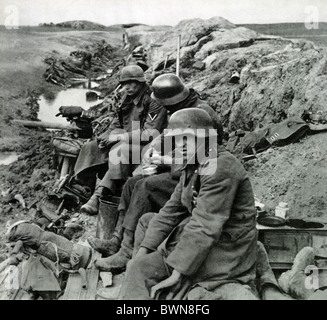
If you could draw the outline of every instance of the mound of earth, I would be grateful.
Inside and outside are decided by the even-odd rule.
[[[73,21],[67,21],[55,24],[55,26],[67,28],[91,30],[102,30],[106,29],[106,26],[96,23],[84,20],[75,20]]]
[[[181,34],[180,67],[180,75],[188,86],[196,89],[219,114],[227,133],[239,129],[253,131],[272,123],[277,123],[291,116],[302,116],[307,112],[327,114],[324,90],[327,85],[327,48],[303,39],[285,39],[279,36],[262,35],[248,28],[236,26],[222,18],[216,17],[205,21],[198,19],[181,21],[178,25],[156,35],[155,47],[147,41],[152,63],[152,69],[148,71],[150,75],[176,71],[176,54],[177,38]],[[322,161],[327,155],[326,147],[323,141],[326,137],[326,132],[309,136],[300,142],[280,148],[269,149],[256,160],[249,161],[246,165],[253,181],[256,196],[269,207],[273,208],[281,201],[287,201],[292,209],[290,214],[295,216],[327,218],[327,191],[325,187],[327,179],[327,172]],[[240,75],[239,81],[235,83],[231,81],[231,75],[236,71]],[[139,36],[142,40],[145,34],[140,30]],[[137,37],[137,31],[132,36]],[[166,69],[162,68],[166,62]]]

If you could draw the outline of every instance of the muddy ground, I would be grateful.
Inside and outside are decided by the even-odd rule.
[[[19,155],[18,160],[9,165],[0,165],[0,238],[1,246],[0,261],[7,257],[8,249],[3,242],[5,227],[16,221],[26,219],[32,219],[35,213],[35,206],[30,208],[36,202],[42,200],[53,187],[58,175],[52,142],[53,137],[63,134],[57,131],[48,131],[42,128],[28,128],[12,123],[12,119],[35,120],[35,108],[28,103],[32,97],[37,98],[42,94],[52,96],[66,88],[47,81],[44,75],[49,66],[46,62],[49,58],[67,61],[72,51],[83,50],[87,45],[92,53],[97,52],[98,47],[103,41],[113,49],[111,53],[93,60],[92,70],[86,70],[88,76],[95,78],[106,73],[104,71],[118,64],[126,53],[122,49],[122,29],[118,28],[113,31],[76,31],[55,29],[48,32],[41,28],[22,28],[18,30],[0,30],[3,41],[1,48],[3,59],[1,63],[0,126],[0,152],[15,152]],[[105,96],[106,88],[116,88],[118,76],[114,75],[106,81],[107,86],[102,87]],[[70,87],[69,77],[83,78],[83,75],[65,70],[66,87]],[[15,197],[21,196],[24,201],[25,208]],[[83,217],[83,221],[89,220]]]
[[[220,115],[224,123],[226,131],[239,128],[251,131],[273,122],[279,122],[291,113],[299,115],[305,110],[320,110],[325,102],[324,86],[326,61],[324,55],[326,48],[303,40],[292,43],[281,39],[265,41],[247,42],[256,33],[252,30],[241,30],[229,23],[220,20],[208,23],[206,28],[198,29],[195,20],[195,25],[191,24],[198,32],[195,39],[190,38],[193,29],[185,22],[175,28],[176,33],[189,30],[184,39],[191,39],[185,46],[181,62],[181,75],[185,82],[195,87]],[[54,167],[52,139],[54,133],[41,129],[30,129],[18,126],[10,121],[15,118],[28,119],[31,110],[25,105],[31,89],[38,95],[45,93],[52,94],[64,89],[52,83],[46,82],[43,75],[47,67],[44,58],[54,56],[67,57],[71,51],[80,49],[87,45],[91,46],[104,39],[116,49],[115,63],[127,54],[123,50],[121,38],[124,30],[108,31],[61,31],[23,30],[11,31],[0,29],[2,40],[1,53],[3,58],[0,64],[1,75],[0,112],[0,152],[15,151],[20,155],[18,161],[6,166],[0,166],[0,262],[8,256],[8,249],[2,240],[6,226],[16,221],[33,217],[34,211],[28,208],[35,202],[42,199],[53,186],[58,174]],[[244,164],[250,175],[256,198],[266,205],[267,210],[272,212],[280,201],[288,202],[290,209],[289,216],[327,222],[327,170],[325,162],[327,156],[326,131],[313,134],[309,134],[298,142],[287,146],[270,148]],[[162,47],[155,48],[157,57],[153,64],[158,64],[165,55],[176,44],[171,44],[165,37],[166,32],[171,35],[172,30],[145,30],[139,27],[129,29],[131,37],[142,42],[148,33],[154,40],[160,36]],[[82,220],[86,231],[80,239],[84,241],[87,235],[94,235],[95,219],[76,215],[76,219]],[[230,72],[236,68],[241,72],[241,81],[237,85],[229,83]],[[102,83],[102,88],[110,87],[114,88],[117,82],[114,78]],[[16,198],[18,194],[25,200],[25,209]],[[166,71],[175,71],[173,62]],[[106,61],[109,67],[113,66],[112,61]],[[157,54],[161,49],[166,51],[162,54]],[[320,81],[314,79],[318,74]],[[236,37],[230,41],[231,35]],[[282,62],[281,68],[276,66]]]

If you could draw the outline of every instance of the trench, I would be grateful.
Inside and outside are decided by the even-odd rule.
[[[83,82],[75,84],[74,87],[63,90],[55,94],[50,96],[44,95],[44,94],[40,96],[38,101],[39,105],[38,119],[45,122],[49,122],[61,124],[67,123],[67,119],[61,116],[56,116],[59,112],[59,108],[62,106],[77,106],[82,107],[85,111],[92,107],[99,104],[104,100],[99,98],[99,94],[100,92],[95,89],[99,85],[95,82],[91,82],[91,89],[88,89],[88,82]],[[94,92],[98,95],[96,99],[87,99],[86,94],[90,91]]]

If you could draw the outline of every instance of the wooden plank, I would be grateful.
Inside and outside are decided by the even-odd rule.
[[[96,299],[96,295],[98,283],[99,275],[99,269],[98,269],[93,265],[92,267],[87,274],[88,288],[82,292],[81,299],[82,300],[94,300]],[[101,256],[98,252],[96,258],[100,258]]]
[[[30,294],[26,291],[22,289],[19,289],[15,291],[15,292],[10,299],[11,300],[33,300],[33,298],[31,294]]]
[[[65,291],[62,300],[96,300],[96,294],[98,282],[99,274],[99,270],[92,263],[92,266],[86,270],[87,282],[87,289],[82,288],[82,281],[81,277],[79,273],[74,273],[70,274],[67,283]],[[94,257],[93,261],[101,256],[101,254],[97,252],[94,252]]]
[[[64,295],[62,299],[63,300],[79,300],[79,297],[81,289],[81,282],[78,274],[70,274],[68,279]]]

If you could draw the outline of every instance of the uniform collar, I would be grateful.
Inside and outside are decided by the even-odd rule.
[[[192,169],[197,168],[201,165],[200,164],[196,162],[198,161],[194,161],[195,157],[196,154],[194,154],[183,167],[181,170]],[[218,145],[214,147],[216,150],[217,156],[220,153],[225,151],[226,150],[224,146],[220,145]],[[204,163],[203,165],[205,165]]]

